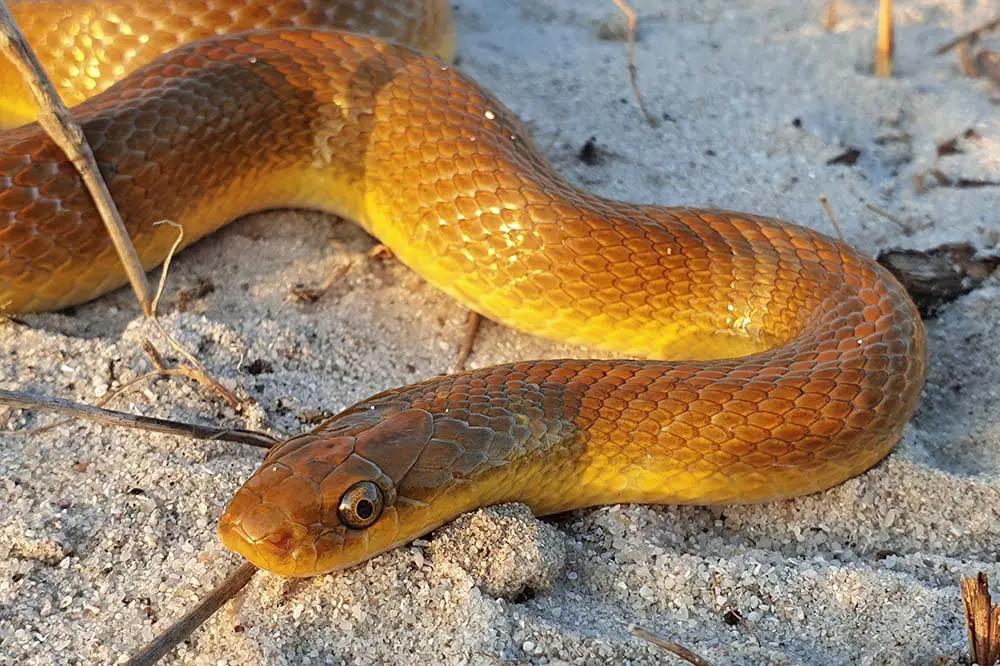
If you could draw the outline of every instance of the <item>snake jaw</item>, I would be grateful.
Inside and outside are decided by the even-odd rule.
[[[228,511],[220,521],[218,530],[221,541],[226,548],[239,553],[260,568],[275,572],[294,571],[296,561],[302,558],[297,556],[300,544],[308,532],[307,528],[288,520],[277,507],[259,503],[247,514],[240,516],[232,516]]]

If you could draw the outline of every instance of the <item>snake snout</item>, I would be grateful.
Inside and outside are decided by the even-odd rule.
[[[272,569],[292,560],[296,545],[308,531],[305,527],[294,523],[276,506],[258,502],[249,509],[241,512],[231,510],[232,506],[240,500],[240,496],[248,493],[240,492],[220,519],[218,528],[220,539],[225,547],[241,554],[259,567]]]
[[[296,473],[287,465],[275,462],[263,467],[238,491],[221,517],[218,528],[220,539],[225,547],[241,554],[257,566],[279,573],[294,575],[300,570],[315,567],[315,539],[324,529],[321,518],[322,500],[317,484],[307,477]]]

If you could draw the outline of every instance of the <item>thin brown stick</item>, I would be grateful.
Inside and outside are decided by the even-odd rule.
[[[152,311],[155,317],[160,299],[163,293],[169,273],[169,269],[173,258],[176,252],[183,240],[184,234],[184,230],[182,226],[173,220],[162,219],[154,223],[155,226],[166,224],[176,229],[178,233],[176,238],[169,251],[161,269],[161,275],[155,295],[152,302]]]
[[[837,5],[839,0],[829,0],[826,11],[824,12],[823,21],[823,26],[827,31],[831,31],[836,27],[837,21]]]
[[[202,600],[190,611],[144,647],[127,662],[128,666],[150,666],[158,661],[202,624],[249,583],[258,570],[252,563],[245,562],[221,584]]]
[[[150,379],[162,376],[159,372],[149,372],[134,378],[112,391],[96,402],[94,406],[100,408],[104,407],[119,396],[128,392],[133,386]],[[72,422],[75,417],[69,417],[69,418],[58,420],[46,425],[23,430],[0,432],[0,434],[7,436],[34,436],[57,428]]]
[[[696,653],[685,647],[679,644],[652,633],[641,627],[636,626],[631,628],[631,633],[637,637],[647,641],[663,649],[668,651],[691,664],[695,666],[711,666],[710,662]]]
[[[104,223],[144,314],[148,317],[152,312],[150,285],[118,210],[100,173],[93,152],[82,131],[61,99],[30,46],[11,15],[4,1],[0,0],[0,50],[16,67],[31,91],[39,107],[38,122],[72,163],[84,182]]]
[[[635,48],[637,33],[637,16],[634,10],[623,0],[613,0],[614,4],[623,12],[628,21],[628,69],[632,88],[639,108],[650,125],[654,127],[658,125],[658,120],[648,111],[638,85],[637,74],[637,67],[635,59]]]
[[[962,42],[955,48],[963,75],[970,78],[977,78],[979,73],[976,61],[971,52],[970,46],[972,42],[971,40]]]
[[[458,373],[464,371],[466,366],[467,361],[473,349],[480,325],[482,317],[476,312],[470,310],[468,314],[465,333],[456,360],[452,369],[452,373]]]
[[[940,56],[946,53],[960,44],[964,42],[968,42],[976,40],[982,33],[991,31],[1000,27],[1000,16],[999,16],[979,26],[959,35],[935,50],[934,55]]]
[[[242,409],[242,401],[232,392],[209,375],[206,368],[192,355],[179,344],[154,317],[150,320],[173,348],[188,360],[188,364],[182,363],[172,368],[167,366],[159,352],[148,339],[144,340],[141,346],[158,374],[165,376],[179,376],[186,377],[208,388],[216,393],[232,408],[239,413]]]
[[[316,303],[325,296],[329,289],[349,271],[352,266],[352,262],[349,258],[346,262],[336,267],[328,279],[320,287],[315,287],[301,284],[293,287],[289,295],[291,300],[308,304]],[[373,256],[374,249],[368,253],[369,257],[373,259],[380,259],[391,258],[391,251],[386,248],[386,250],[389,254],[385,256],[379,255]],[[386,246],[376,246],[376,250],[377,248]]]
[[[980,571],[976,577],[964,577],[961,582],[962,595],[965,610],[971,661],[982,666],[993,665],[1000,659],[1000,607],[991,602],[988,576]]]
[[[841,241],[848,243],[834,213],[833,208],[826,195],[820,195],[819,200],[824,209],[827,216],[837,233]]]
[[[1000,56],[987,49],[979,51],[975,59],[975,63],[978,69],[990,79],[995,84],[1000,85]]]
[[[182,226],[170,220],[159,220],[154,225],[167,224],[177,229],[178,233],[163,263],[160,280],[152,304],[152,315],[148,318],[171,347],[188,362],[173,368],[167,368],[160,354],[148,339],[143,341],[142,347],[159,374],[165,376],[182,376],[192,379],[217,393],[236,411],[242,411],[242,402],[238,397],[210,376],[204,365],[181,345],[163,326],[157,318],[157,308],[165,287],[173,257],[183,240],[184,232]]]
[[[892,74],[894,47],[894,32],[892,6],[892,0],[880,0],[880,5],[878,18],[876,54],[875,59],[875,75],[879,78],[890,78]]]
[[[265,433],[239,429],[219,428],[152,417],[141,416],[84,404],[68,400],[35,394],[0,389],[0,404],[11,408],[28,409],[40,409],[109,425],[177,435],[198,439],[236,442],[262,448],[269,449],[280,441]],[[21,434],[15,431],[11,433],[4,432],[0,435],[13,434]]]
[[[907,235],[913,235],[915,231],[913,226],[893,214],[887,210],[881,207],[871,203],[866,203],[865,206],[871,211],[885,218],[894,223]]]

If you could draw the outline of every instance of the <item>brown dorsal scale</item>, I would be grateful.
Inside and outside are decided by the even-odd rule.
[[[397,484],[408,472],[425,448],[431,437],[433,430],[433,420],[431,414],[421,409],[411,409],[390,417],[377,425],[357,435],[355,446],[355,452],[375,464]]]

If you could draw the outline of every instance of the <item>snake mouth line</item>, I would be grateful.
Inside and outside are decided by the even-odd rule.
[[[218,524],[218,535],[224,547],[243,556],[261,569],[293,576],[300,572],[310,575],[316,570],[320,543],[324,552],[338,552],[343,549],[345,528],[333,528],[321,525],[303,527],[295,524],[287,517],[281,526],[266,534],[256,537],[250,535],[239,520],[224,513]]]

